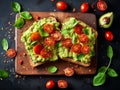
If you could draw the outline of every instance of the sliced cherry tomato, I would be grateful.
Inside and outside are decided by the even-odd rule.
[[[106,11],[107,9],[107,3],[105,1],[101,0],[97,2],[97,9],[101,11]]]
[[[114,36],[112,32],[108,31],[106,32],[105,33],[105,39],[109,41],[112,41],[114,38]]]
[[[50,53],[52,52],[44,48],[40,51],[40,55],[44,58],[50,58],[52,54]]]
[[[55,31],[55,32],[51,34],[51,38],[52,37],[56,40],[54,41],[58,41],[62,39],[62,35],[59,31]]]
[[[68,76],[73,76],[74,74],[74,70],[72,68],[68,67],[63,70],[65,75]]]
[[[36,16],[35,19],[37,21],[41,18],[38,16]]]
[[[57,85],[58,83],[58,87],[64,89],[68,87],[68,82],[65,80],[58,80]]]
[[[82,26],[79,24],[77,24],[74,28],[74,32],[78,34],[82,34],[83,32],[82,33],[83,26]]]
[[[56,3],[56,6],[58,10],[66,10],[68,6],[66,2],[62,1],[60,1]]]
[[[44,40],[44,44],[50,46],[54,46],[55,45],[55,41],[54,38],[49,36],[48,38],[47,36]]]
[[[19,59],[21,60],[17,60],[19,65],[22,65],[23,64],[23,60]]]
[[[40,54],[40,52],[43,48],[43,45],[42,44],[38,44],[34,46],[33,49],[36,54]]]
[[[81,47],[81,52],[84,54],[88,54],[89,53],[91,49],[89,48],[91,47],[86,45]]]
[[[79,41],[82,43],[87,43],[89,40],[88,36],[85,34],[81,34],[79,37]]]
[[[71,38],[67,38],[63,40],[62,41],[62,45],[67,48],[70,48],[73,44],[72,43],[72,39]]]
[[[30,37],[31,41],[39,41],[41,37],[39,32],[33,32]]]
[[[6,55],[10,58],[14,58],[16,55],[16,50],[15,50],[11,48],[12,49],[8,49],[6,52]]]
[[[85,13],[86,12],[89,10],[89,4],[86,2],[84,2],[80,7],[81,12]]]
[[[45,24],[43,27],[44,31],[50,34],[54,32],[55,30],[55,28],[53,24]]]
[[[55,82],[52,80],[50,80],[46,82],[46,88],[49,89],[53,89],[55,86]]]
[[[71,51],[78,54],[81,53],[81,45],[79,44],[75,44],[71,47]]]

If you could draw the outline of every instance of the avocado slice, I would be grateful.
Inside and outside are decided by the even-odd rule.
[[[106,13],[99,18],[99,21],[100,27],[104,28],[108,28],[112,25],[113,19],[113,12],[110,12]]]

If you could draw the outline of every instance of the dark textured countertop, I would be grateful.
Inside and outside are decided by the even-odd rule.
[[[32,90],[46,90],[45,88],[45,84],[47,80],[52,79],[56,81],[60,79],[64,79],[68,81],[69,85],[69,86],[68,90],[111,90],[115,89],[119,90],[120,88],[119,84],[120,82],[120,76],[118,77],[116,78],[110,78],[108,77],[105,84],[101,86],[97,87],[95,87],[92,85],[93,75],[78,76],[76,75],[72,77],[58,76],[24,76],[16,75],[15,70],[15,59],[10,59],[6,57],[5,52],[2,48],[1,44],[0,47],[0,69],[4,69],[8,71],[9,73],[9,78],[5,79],[0,79],[0,90],[11,90],[9,89],[16,90],[27,90],[25,89]],[[108,29],[101,29],[98,25],[98,29],[97,29],[99,34],[98,39],[98,68],[103,65],[105,65],[107,64],[109,60],[106,55],[106,49],[108,45],[111,45],[113,47],[114,53],[113,61],[112,62],[111,67],[115,69],[118,73],[120,75],[120,30],[120,10],[119,1],[117,0],[106,0],[106,1],[108,4],[108,9],[106,12],[113,11],[114,13],[114,20],[112,26]],[[58,11],[55,6],[56,2],[60,0],[54,0],[54,2],[51,2],[51,0],[1,0],[0,5],[0,43],[2,39],[5,38],[7,39],[9,44],[9,48],[15,48],[15,42],[14,40],[15,30],[13,26],[15,19],[15,15],[17,14],[13,12],[11,8],[11,3],[12,1],[16,1],[20,3],[22,6],[22,8],[25,12],[25,10],[30,11],[49,11],[47,12],[54,11]],[[80,12],[79,7],[82,3],[86,1],[90,3],[88,4],[92,4],[96,2],[98,0],[63,0],[65,1],[69,4],[69,8],[68,8],[67,12],[72,12],[74,7],[75,8],[76,8],[78,12]],[[111,42],[106,41],[104,37],[104,33],[109,30],[114,33],[114,40]],[[104,12],[101,12],[96,10],[95,12],[91,11],[89,12],[95,13],[97,18],[97,20]],[[57,86],[54,90],[58,90]]]

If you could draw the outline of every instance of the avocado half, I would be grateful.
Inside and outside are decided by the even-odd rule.
[[[99,18],[99,21],[100,27],[104,28],[108,28],[112,25],[113,19],[113,15],[114,17],[113,12],[109,12],[104,14]],[[109,17],[109,23],[106,23],[103,19],[107,17],[108,19]]]

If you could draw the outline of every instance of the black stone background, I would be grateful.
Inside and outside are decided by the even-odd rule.
[[[0,90],[46,90],[45,85],[46,81],[50,79],[52,79],[56,81],[60,79],[64,79],[68,81],[69,85],[69,88],[66,90],[114,90],[112,89],[120,90],[120,76],[118,77],[116,78],[111,78],[107,77],[107,80],[105,84],[101,86],[97,87],[95,87],[92,85],[93,75],[78,76],[76,75],[72,77],[58,76],[18,76],[22,78],[15,78],[16,74],[14,70],[15,65],[14,64],[15,59],[10,59],[5,56],[5,51],[3,50],[1,44],[0,47],[0,69],[4,69],[8,71],[9,73],[9,78],[5,79],[0,79]],[[114,13],[114,20],[112,26],[108,29],[103,29],[98,27],[100,26],[97,26],[98,34],[99,32],[98,41],[98,68],[103,65],[105,65],[107,64],[109,60],[106,55],[106,49],[108,45],[111,45],[113,47],[114,53],[113,61],[112,62],[111,67],[115,69],[118,73],[120,75],[120,8],[119,0],[106,0],[106,1],[108,4],[108,9],[106,12],[113,11]],[[22,6],[22,8],[25,12],[25,10],[30,11],[49,11],[47,12],[54,11],[58,11],[55,6],[56,2],[60,0],[56,0],[53,2],[50,1],[52,0],[0,0],[0,43],[2,39],[5,38],[8,40],[9,44],[9,48],[15,48],[14,33],[15,30],[13,26],[15,19],[15,15],[17,14],[13,12],[11,8],[11,3],[12,1],[16,1],[20,3]],[[82,3],[87,1],[90,5],[94,3],[95,4],[97,0],[62,0],[67,2],[69,6],[68,10],[66,11],[71,12],[72,12],[72,8],[76,8],[78,12],[80,12],[79,8]],[[111,42],[106,41],[104,37],[104,33],[109,30],[114,33],[114,40]],[[96,9],[95,11],[91,10],[90,12],[96,14],[97,20],[104,12],[101,12]],[[56,86],[54,90],[59,90]],[[10,21],[12,25],[9,25],[8,22]],[[4,62],[7,61],[7,62],[5,65]]]

